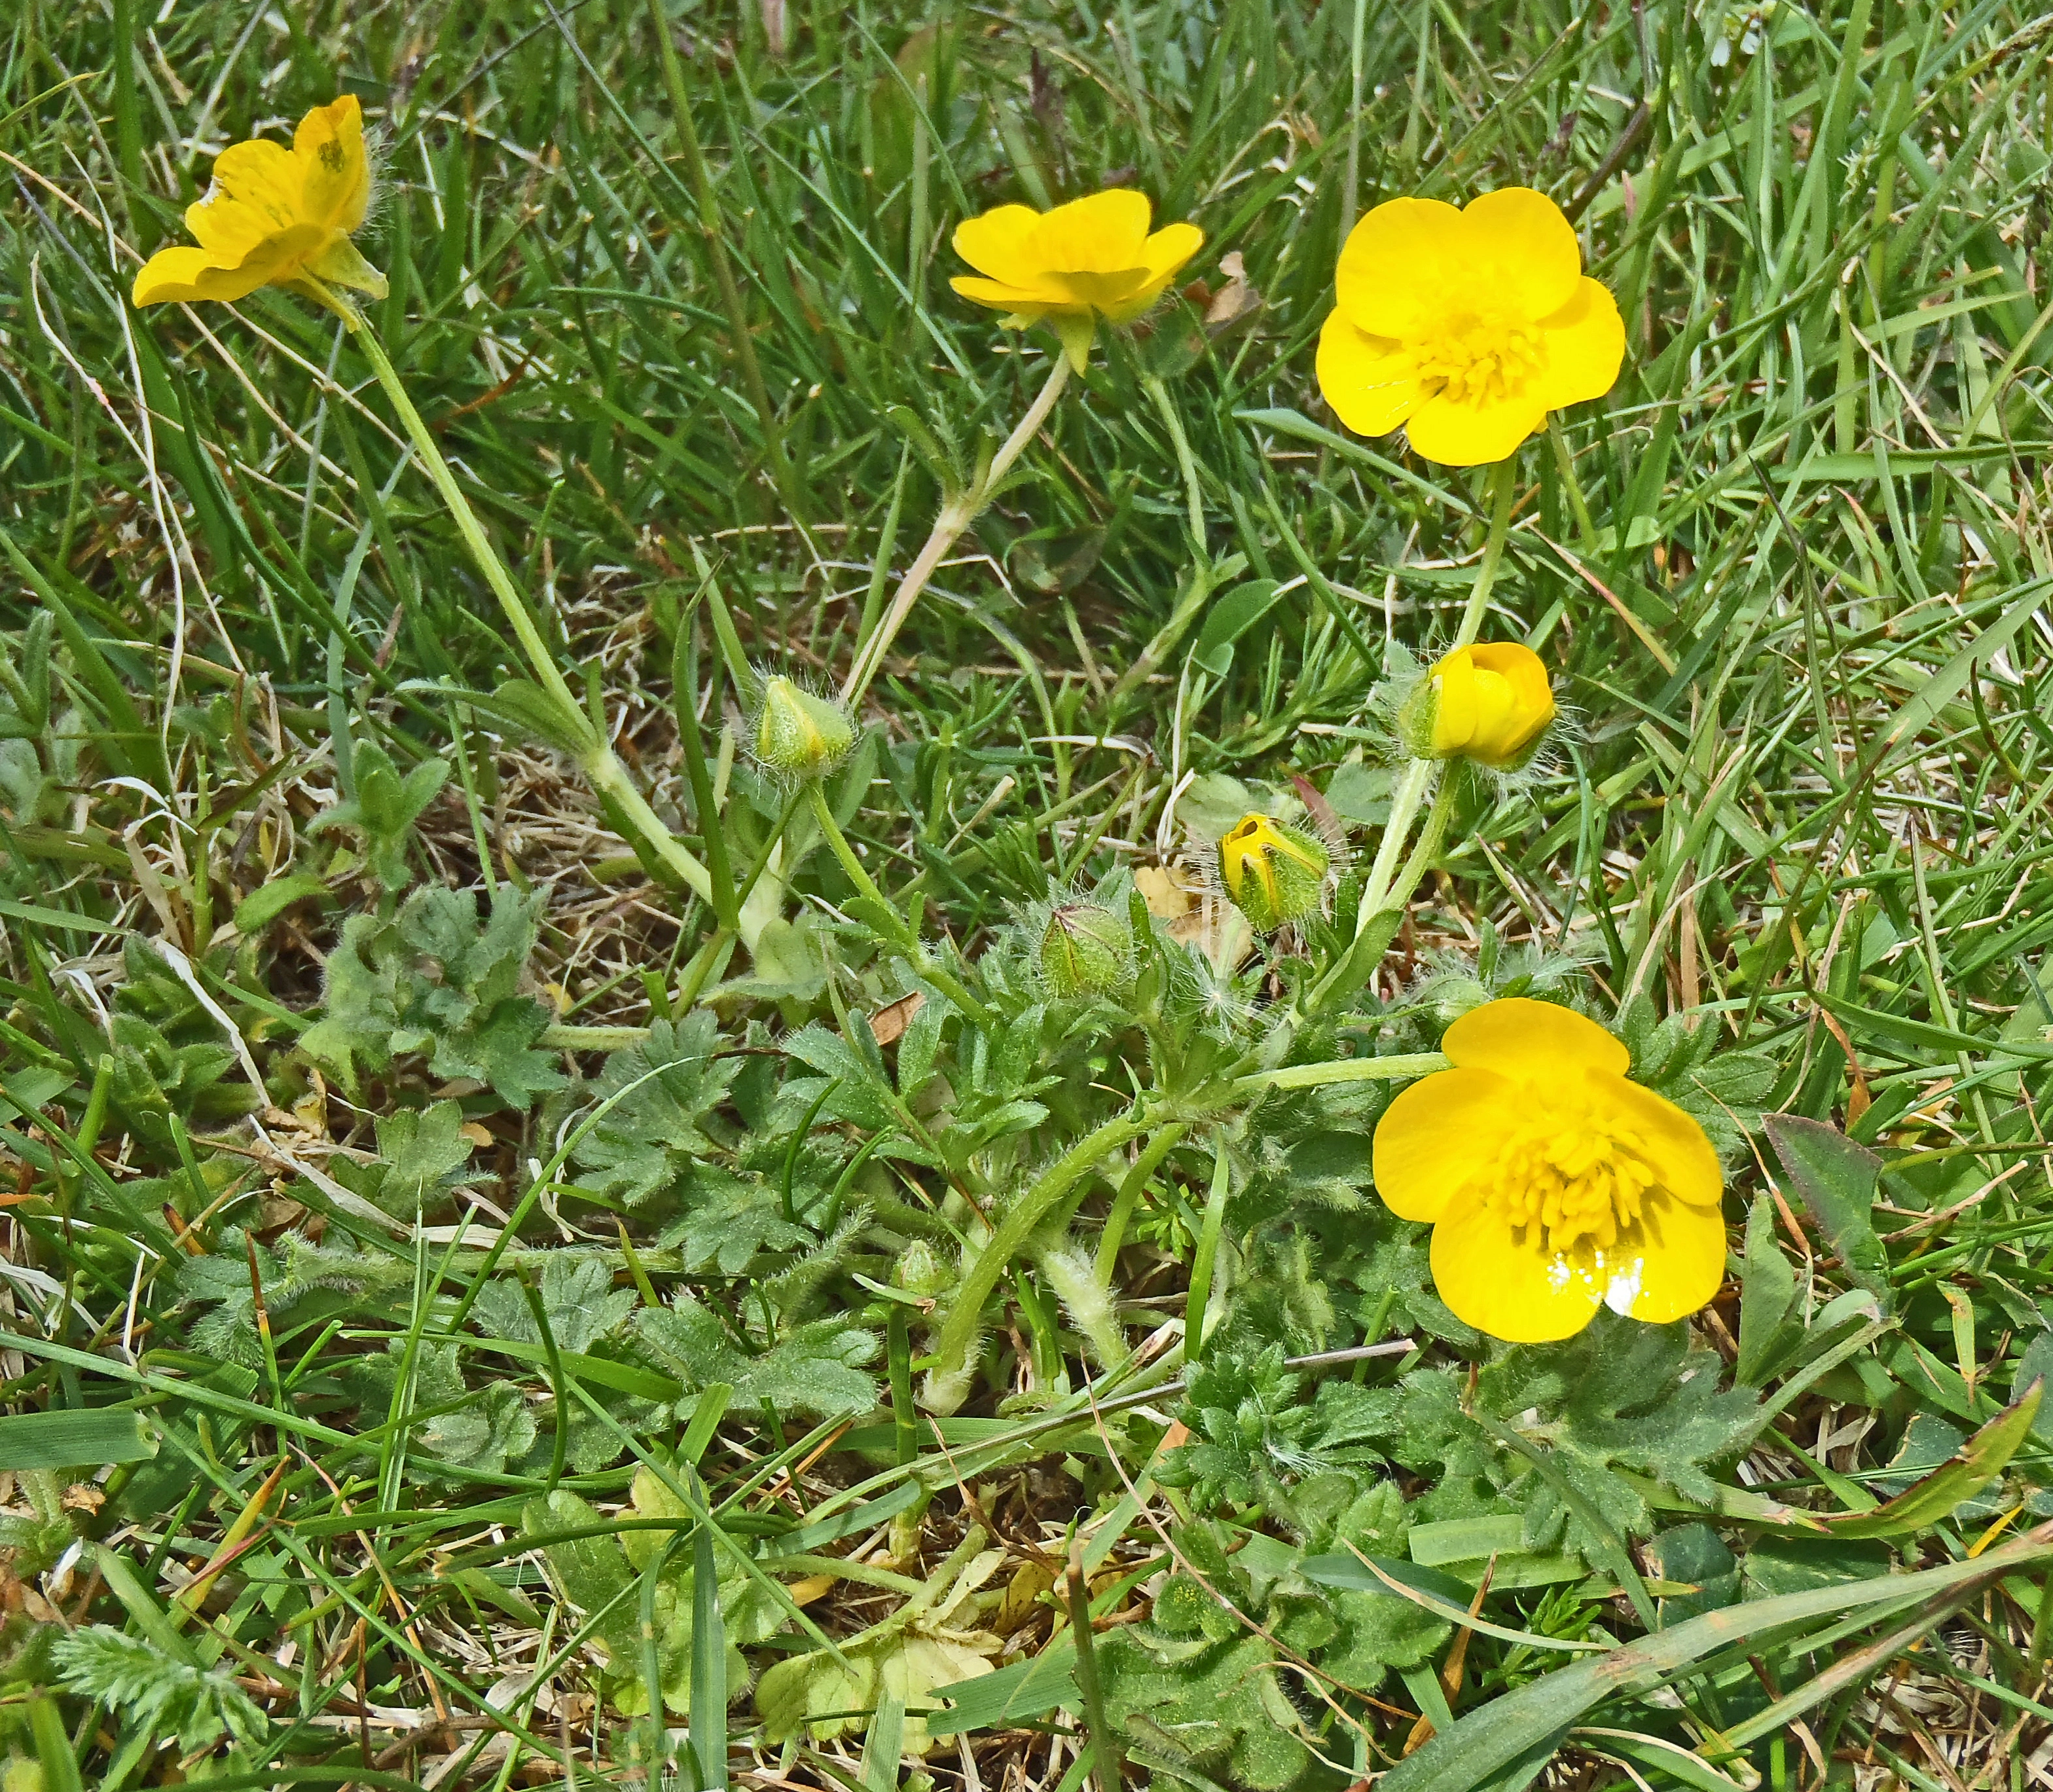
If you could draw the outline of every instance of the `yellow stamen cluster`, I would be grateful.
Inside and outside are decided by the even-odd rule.
[[[1611,1249],[1639,1223],[1644,1197],[1657,1181],[1637,1140],[1592,1125],[1580,1117],[1538,1122],[1511,1136],[1502,1147],[1488,1193],[1491,1208],[1510,1228],[1518,1231],[1537,1224],[1545,1229],[1546,1249],[1567,1253],[1585,1240],[1601,1252]]]
[[[1545,349],[1537,331],[1516,322],[1464,315],[1450,320],[1445,329],[1415,350],[1414,364],[1420,391],[1426,397],[1443,396],[1456,404],[1496,405],[1521,395],[1544,364]]]

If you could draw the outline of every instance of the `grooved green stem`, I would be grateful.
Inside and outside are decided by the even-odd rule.
[[[658,817],[565,680],[521,595],[458,485],[436,441],[407,393],[377,335],[344,301],[330,298],[363,352],[479,571],[501,606],[533,674],[555,708],[566,739],[589,783],[612,802],[661,860],[702,899],[710,900],[712,883],[706,869]]]
[[[1490,513],[1485,547],[1472,590],[1462,617],[1454,645],[1457,648],[1473,644],[1479,634],[1489,596],[1501,561],[1516,486],[1515,455],[1496,463],[1490,470],[1489,485]]]
[[[1006,1214],[962,1279],[936,1341],[935,1376],[939,1380],[960,1373],[979,1327],[983,1307],[1005,1271],[1045,1218],[1080,1177],[1089,1173],[1106,1155],[1146,1133],[1155,1122],[1154,1117],[1132,1110],[1102,1124],[1044,1171]]]
[[[1046,422],[1070,376],[1070,364],[1066,356],[1055,356],[1047,380],[1021,421],[968,489],[949,497],[942,506],[925,543],[897,589],[879,627],[862,644],[840,695],[842,701],[851,705],[859,700],[923,589],[960,536],[982,511],[1007,473]]]
[[[909,956],[922,976],[942,991],[964,1012],[986,1026],[992,1021],[990,1011],[953,973],[924,947],[916,928],[905,921],[873,880],[846,839],[817,780],[806,787],[813,812],[831,850],[862,895],[897,925],[890,929],[893,942]]]

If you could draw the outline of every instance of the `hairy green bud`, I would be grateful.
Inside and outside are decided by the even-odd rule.
[[[1059,999],[1110,993],[1125,982],[1131,969],[1131,937],[1125,919],[1110,910],[1089,902],[1056,905],[1038,943],[1038,965],[1042,983],[1049,993]]]
[[[756,760],[769,771],[799,780],[825,776],[843,760],[854,743],[854,729],[847,713],[839,704],[811,694],[787,678],[779,674],[767,680],[752,734],[752,749]]]

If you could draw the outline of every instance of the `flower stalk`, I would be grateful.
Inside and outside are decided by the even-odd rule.
[[[711,901],[712,882],[705,867],[673,835],[644,798],[605,737],[574,695],[514,582],[494,548],[375,333],[347,301],[335,295],[331,301],[360,346],[473,559],[512,627],[532,672],[551,701],[579,766],[593,787],[614,804],[663,863],[702,899]]]
[[[921,977],[942,991],[957,1008],[981,1024],[989,1025],[993,1018],[986,1006],[922,944],[916,929],[906,922],[875,883],[853,850],[834,816],[820,784],[815,780],[807,785],[807,792],[815,816],[832,851],[866,902],[866,911],[862,918],[882,927],[892,942],[910,957]]]
[[[840,694],[842,701],[853,709],[881,666],[885,654],[932,576],[961,534],[981,513],[1001,481],[1048,419],[1070,375],[1067,357],[1054,356],[1047,379],[1030,407],[990,462],[964,491],[950,495],[942,505],[925,543],[899,585],[878,627],[861,646]]]

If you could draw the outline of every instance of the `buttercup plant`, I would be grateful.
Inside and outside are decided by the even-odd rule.
[[[1624,354],[1624,328],[1610,291],[1583,273],[1575,230],[1553,199],[1525,187],[1485,193],[1460,210],[1442,201],[1398,198],[1373,208],[1350,233],[1336,270],[1337,304],[1321,334],[1317,371],[1321,392],[1351,430],[1378,436],[1404,426],[1414,450],[1426,458],[1458,468],[1503,461],[1544,424],[1548,411],[1605,394],[1615,380]]]
[[[656,815],[567,682],[379,339],[345,292],[383,297],[387,283],[355,247],[351,234],[363,223],[373,197],[358,99],[347,94],[302,117],[291,150],[261,139],[234,145],[217,158],[214,188],[185,215],[201,246],[161,250],[139,272],[132,297],[138,307],[171,302],[234,302],[272,284],[292,290],[334,312],[366,356],[473,558],[518,639],[537,685],[515,701],[526,725],[572,754],[592,784],[610,801],[673,873],[702,898],[711,895],[710,874]]]
[[[1411,750],[1419,758],[1465,758],[1496,771],[1514,770],[1529,761],[1557,714],[1547,670],[1539,656],[1520,643],[1493,643],[1457,648],[1434,665],[1415,689],[1399,720]]]

